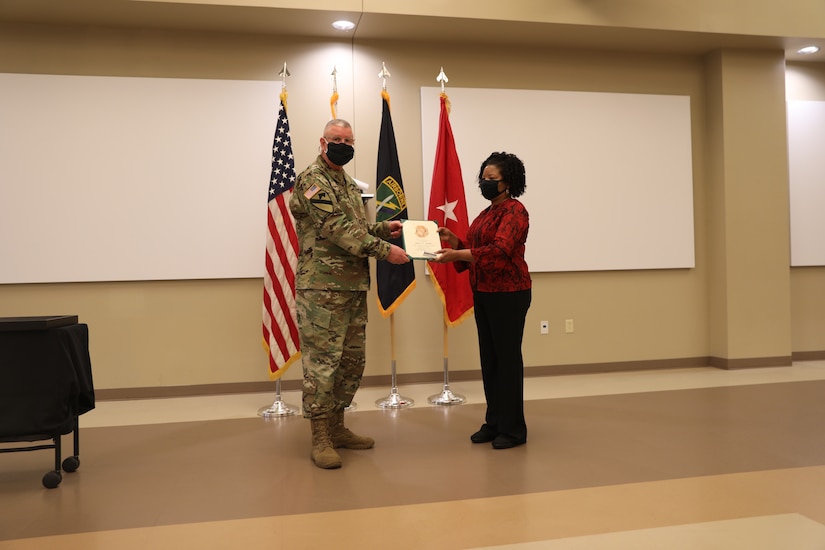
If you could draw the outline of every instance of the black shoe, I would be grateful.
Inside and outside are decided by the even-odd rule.
[[[493,441],[498,435],[495,431],[486,424],[484,424],[479,430],[470,436],[471,441],[476,444],[481,443],[485,443]]]
[[[526,439],[518,439],[504,434],[500,434],[492,440],[492,447],[495,449],[507,449],[515,447],[526,443]]]

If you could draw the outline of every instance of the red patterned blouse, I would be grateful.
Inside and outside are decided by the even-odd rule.
[[[455,266],[458,271],[470,270],[470,282],[472,290],[483,292],[510,292],[531,289],[531,280],[525,257],[525,247],[529,226],[529,214],[521,202],[513,198],[509,198],[499,204],[486,208],[473,221],[469,229],[466,240],[459,243],[459,249],[469,248],[475,261],[471,263],[467,262],[455,262]]]

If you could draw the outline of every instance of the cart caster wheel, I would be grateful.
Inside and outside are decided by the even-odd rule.
[[[62,463],[62,469],[68,473],[74,472],[78,469],[80,464],[79,457],[75,456],[70,456],[65,459]]]
[[[45,488],[52,489],[58,487],[62,480],[62,476],[60,472],[56,471],[51,471],[44,475],[42,482]]]

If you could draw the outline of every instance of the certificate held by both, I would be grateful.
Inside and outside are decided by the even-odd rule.
[[[402,236],[404,248],[407,254],[411,259],[434,260],[437,255],[437,251],[443,248],[439,235],[437,232],[438,227],[437,223],[433,221],[417,220],[404,220],[402,223]]]

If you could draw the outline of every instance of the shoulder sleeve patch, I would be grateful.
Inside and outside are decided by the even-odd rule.
[[[313,184],[310,188],[305,191],[304,196],[308,199],[312,199],[312,198],[320,189],[317,184]]]
[[[332,202],[327,193],[318,189],[316,186],[312,186],[315,187],[315,191],[309,198],[312,206],[326,213],[332,213],[333,209]]]

